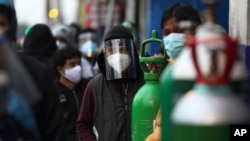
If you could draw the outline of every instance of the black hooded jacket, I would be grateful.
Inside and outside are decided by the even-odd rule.
[[[69,89],[63,85],[58,81],[55,82],[55,84],[60,102],[63,106],[63,110],[64,126],[64,141],[77,141],[78,139],[76,132],[76,120],[77,120],[80,109],[80,107],[82,100],[83,93],[86,86],[87,82],[86,80],[82,79],[76,86],[73,90]]]
[[[44,24],[35,24],[30,30],[28,34],[25,38],[23,45],[23,49],[24,53],[31,56],[46,57],[50,57],[54,54],[57,49],[56,43],[54,38],[48,26]]]
[[[53,84],[53,80],[50,72],[46,67],[37,61],[30,57],[26,55],[20,53],[18,57],[19,57],[21,61],[24,65],[34,81],[41,93],[41,100],[37,103],[34,105],[32,105],[33,112],[35,115],[36,120],[40,133],[41,137],[41,141],[62,141],[63,128],[62,124],[63,122],[61,116],[62,118],[62,108],[56,95],[56,93],[55,88]],[[11,41],[15,42],[15,38],[17,27],[17,20],[14,6],[12,0],[0,0],[0,6],[2,6],[6,7],[10,9],[10,13],[7,13],[11,16],[10,17],[9,21],[11,26],[10,33],[12,34],[7,34],[5,35],[10,35],[12,36],[7,36]],[[21,75],[23,74],[18,74]]]
[[[83,101],[77,123],[76,128],[78,136],[81,141],[95,141],[96,139],[92,129],[93,125],[95,126],[98,132],[98,136],[99,140],[106,141],[131,141],[131,119],[132,101],[138,89],[144,84],[143,75],[139,62],[139,57],[136,51],[135,54],[136,61],[137,78],[132,80],[126,79],[107,81],[105,74],[105,62],[104,53],[99,54],[98,59],[98,63],[101,73],[92,79],[88,84],[85,90]],[[125,89],[122,85],[126,82],[127,86]]]
[[[136,51],[129,52],[134,56],[135,68],[137,74],[135,78],[123,78],[111,80],[107,80],[106,73],[105,57],[103,51],[100,55],[99,53],[97,61],[100,69],[100,73],[91,80],[86,87],[80,112],[76,126],[78,136],[81,141],[95,141],[96,138],[91,127],[95,126],[97,130],[98,134],[98,140],[103,141],[131,141],[131,126],[132,102],[135,95],[139,88],[144,84],[143,75],[139,62],[139,57]],[[126,39],[133,40],[133,37],[129,30],[122,26],[114,26],[105,36],[105,41],[115,39]],[[132,49],[136,50],[135,47]]]
[[[23,63],[23,64],[26,68],[28,72],[31,76],[42,95],[41,100],[37,103],[33,105],[32,104],[33,111],[35,115],[36,120],[41,136],[41,141],[47,141],[51,140],[56,141],[62,141],[63,139],[63,118],[62,120],[63,111],[62,107],[59,102],[57,95],[56,90],[53,83],[53,79],[51,71],[44,65],[31,57],[25,55],[21,53],[18,53],[19,57]]]

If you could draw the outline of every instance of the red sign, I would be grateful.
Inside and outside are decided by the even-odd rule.
[[[108,3],[87,3],[85,9],[85,22],[84,26],[87,27],[95,28],[96,29],[100,26],[105,26],[106,21],[108,12]],[[113,16],[112,19],[113,19],[112,24],[115,25],[120,24],[122,21],[124,9],[124,3],[116,3],[114,9],[114,11],[112,15]]]

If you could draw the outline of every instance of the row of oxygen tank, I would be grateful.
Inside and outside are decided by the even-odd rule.
[[[238,48],[237,41],[226,35],[219,26],[214,23],[208,22],[200,26],[194,36],[187,36],[186,45],[177,58],[173,63],[167,65],[167,57],[166,53],[161,57],[147,57],[145,54],[145,47],[147,43],[154,42],[164,43],[157,36],[156,30],[152,32],[152,38],[145,40],[142,44],[140,54],[140,62],[144,71],[145,84],[139,89],[134,98],[132,108],[132,141],[144,141],[149,134],[153,133],[155,129],[154,122],[159,109],[161,108],[161,122],[160,137],[162,141],[229,141],[229,125],[238,124],[248,124],[250,120],[249,110],[244,100],[246,95],[245,89],[246,75],[245,66],[238,53]],[[156,73],[150,73],[146,66],[146,63],[156,63],[161,65],[161,70]]]

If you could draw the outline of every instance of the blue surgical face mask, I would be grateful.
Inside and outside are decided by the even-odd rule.
[[[80,49],[80,50],[84,56],[86,56],[88,58],[93,58],[91,57],[95,56],[97,47],[96,43],[93,43],[95,42],[88,40],[90,41],[88,41],[83,44],[82,45]]]
[[[169,57],[173,59],[176,59],[179,53],[180,53],[184,46],[185,36],[185,34],[177,33],[173,33],[169,34],[170,35],[164,37],[163,39],[166,52]]]

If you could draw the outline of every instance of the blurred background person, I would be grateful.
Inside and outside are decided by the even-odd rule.
[[[31,28],[29,32],[25,38],[23,45],[23,53],[36,59],[45,65],[47,66],[45,67],[51,68],[51,72],[52,70],[52,58],[57,49],[56,43],[51,31],[47,25],[43,24],[36,24]]]
[[[74,22],[70,24],[70,26],[73,32],[74,36],[74,48],[77,49],[78,47],[78,37],[82,29],[82,26],[79,24],[75,22]]]
[[[102,50],[100,46],[99,48],[99,40],[100,40],[96,31],[97,30],[95,30],[91,28],[84,28],[80,33],[78,37],[78,41],[79,41],[78,45],[78,49],[81,51],[82,55],[83,76],[86,79],[90,79],[94,77],[95,75],[99,73],[99,68],[97,64],[97,57],[98,55],[101,51]]]
[[[12,47],[3,35],[3,34],[0,30],[0,128],[0,140],[40,140],[40,133],[36,121],[34,113],[32,112],[32,108],[31,104],[35,103],[40,99],[40,94],[29,74],[21,63],[18,59],[16,55],[10,48]],[[17,75],[21,73],[23,75]]]
[[[56,92],[53,83],[53,78],[50,70],[38,61],[22,53],[17,54],[18,59],[24,66],[27,71],[27,73],[31,75],[31,79],[35,82],[28,84],[20,81],[20,76],[24,76],[24,73],[17,73],[20,68],[16,69],[9,69],[14,70],[13,75],[13,83],[19,83],[15,86],[26,88],[32,88],[32,83],[38,88],[38,92],[41,94],[38,102],[31,104],[32,108],[32,111],[35,116],[35,120],[37,124],[40,135],[40,140],[48,140],[61,141],[63,132],[62,123],[62,108],[56,96]],[[16,16],[15,9],[11,0],[0,0],[0,25],[5,36],[11,43],[10,48],[12,49],[10,50],[14,55],[16,29],[17,29],[17,20]],[[30,97],[32,96],[33,92],[23,92]],[[18,62],[13,60],[11,66],[16,66],[15,62]]]
[[[58,23],[54,25],[51,28],[52,33],[56,41],[56,43],[58,50],[68,47],[70,47],[74,48],[74,42],[75,38],[74,36],[74,32],[71,27],[67,25],[62,23]]]

